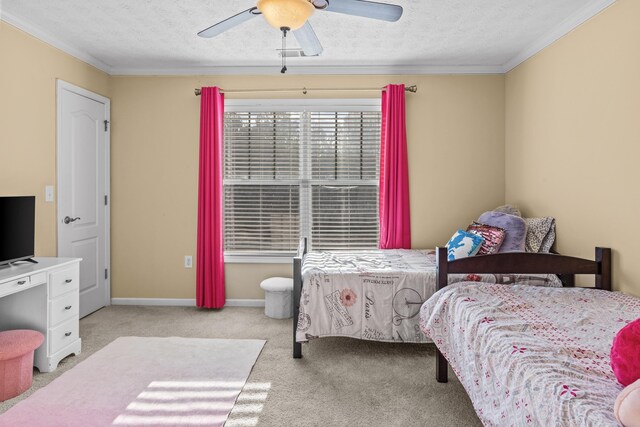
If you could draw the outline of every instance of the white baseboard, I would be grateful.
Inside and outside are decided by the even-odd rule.
[[[227,299],[224,307],[265,307],[265,299]]]
[[[196,306],[196,299],[175,299],[153,298],[112,298],[111,301],[112,305],[141,306]]]
[[[183,306],[196,307],[196,299],[175,299],[153,298],[111,298],[111,305],[136,306]],[[266,302],[262,299],[227,299],[224,307],[264,307]]]

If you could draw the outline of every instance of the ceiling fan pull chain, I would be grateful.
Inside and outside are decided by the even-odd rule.
[[[282,65],[281,74],[285,74],[287,70],[286,63],[286,41],[287,31],[290,29],[286,27],[281,27],[282,33],[282,48],[281,52],[282,60]]]

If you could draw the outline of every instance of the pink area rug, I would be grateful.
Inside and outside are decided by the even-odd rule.
[[[50,427],[55,426],[223,426],[264,345],[264,340],[222,340],[212,339],[123,337],[117,339],[0,416],[0,426]]]

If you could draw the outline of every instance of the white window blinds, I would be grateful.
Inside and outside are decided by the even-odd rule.
[[[307,106],[281,106],[270,111],[268,107],[252,108],[248,106],[228,109],[225,115],[224,168],[224,217],[225,251],[228,255],[289,255],[295,252],[300,236],[308,236],[311,249],[316,250],[377,248],[379,237],[378,212],[378,191],[380,124],[379,106],[348,106],[315,108]]]

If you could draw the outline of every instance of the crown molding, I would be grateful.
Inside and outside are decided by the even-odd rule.
[[[292,63],[288,75],[391,75],[486,74],[504,74],[518,66],[616,2],[618,0],[594,0],[586,6],[514,56],[511,60],[502,65],[458,65],[448,66],[426,65],[386,65],[364,66],[298,66]],[[150,68],[112,67],[87,52],[70,45],[29,23],[5,11],[1,11],[0,16],[1,20],[66,53],[110,75],[119,76],[161,76],[184,75],[271,75],[278,74],[280,66],[218,66]]]
[[[0,16],[1,20],[62,51],[112,76],[155,76],[190,75],[268,75],[279,74],[280,65],[268,66],[218,66],[150,68],[112,67],[84,51],[74,47],[41,30],[33,25],[4,11]],[[412,65],[339,66],[322,65],[318,66],[299,66],[292,64],[287,74],[296,75],[388,75],[459,74],[503,74],[503,66],[460,65],[446,66]]]
[[[579,11],[566,19],[557,26],[516,55],[503,66],[503,72],[507,73],[563,37],[585,22],[592,18],[616,2],[618,0],[594,0]]]
[[[13,26],[27,33],[43,42],[52,46],[108,74],[112,74],[112,70],[110,66],[95,57],[84,51],[76,48],[62,41],[50,34],[38,28],[30,23],[7,12],[3,11],[0,15],[0,19],[8,24]]]
[[[290,64],[286,75],[414,75],[437,74],[503,74],[503,66],[449,66],[393,65],[387,66],[383,65],[369,66],[333,66],[329,65],[309,66]],[[113,68],[111,74],[115,76],[147,76],[151,75],[160,76],[185,75],[279,75],[280,65],[272,66],[217,66],[170,68]]]

